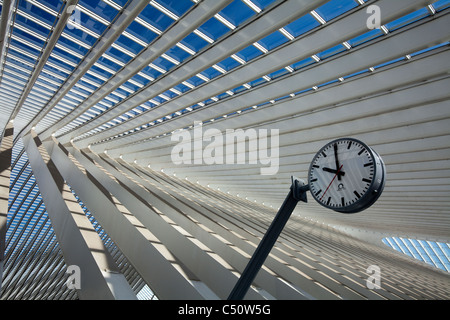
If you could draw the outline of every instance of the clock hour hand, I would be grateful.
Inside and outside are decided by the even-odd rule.
[[[323,171],[329,172],[335,174],[339,175],[338,176],[338,177],[345,176],[345,172],[344,172],[337,170],[332,169],[327,167],[325,167],[324,166]]]

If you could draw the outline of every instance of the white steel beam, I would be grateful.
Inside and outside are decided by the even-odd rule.
[[[295,41],[291,42],[272,53],[267,54],[238,68],[183,95],[142,115],[146,120],[150,118],[154,120],[182,109],[243,84],[275,71],[362,34],[367,31],[366,27],[367,13],[362,9],[348,16],[336,21],[321,29]],[[210,64],[206,64],[202,54],[201,61],[194,60],[175,70],[172,77],[167,77],[156,82],[136,95],[120,104],[113,109],[109,116],[123,111],[120,105],[132,106],[141,104],[159,92],[159,87],[169,80],[176,81],[162,88],[161,93],[169,89],[186,77],[196,75],[190,70],[194,70],[198,73]],[[379,4],[385,14],[382,21],[390,21],[398,16],[409,12],[425,1],[402,1],[379,1]],[[394,49],[409,51],[395,44],[386,51],[373,51],[372,58],[376,55],[374,61],[379,60],[387,61],[386,53],[394,54]],[[253,31],[253,24],[249,25],[250,30],[241,30],[227,40],[235,40],[227,48],[239,47],[242,42],[238,34]],[[359,59],[349,64],[341,65],[347,72],[350,65],[352,70],[356,69],[355,63],[361,63],[360,59],[366,63],[370,63],[368,58],[359,56]],[[126,125],[145,123],[139,116]],[[446,38],[448,36],[444,29],[434,28],[432,34],[437,30],[441,37],[445,33]],[[408,33],[408,45],[424,48],[412,41]],[[125,141],[130,138],[125,137],[117,140]],[[221,60],[211,60],[211,65]],[[424,40],[419,34],[415,39]],[[89,127],[81,128],[78,134]],[[449,22],[441,21],[441,26]],[[64,137],[64,143],[69,141]],[[332,74],[326,73],[329,78]],[[225,51],[229,55],[231,51]],[[431,28],[426,26],[427,30]]]
[[[127,219],[111,200],[110,195],[104,193],[105,188],[84,174],[69,158],[66,151],[55,139],[43,141],[43,144],[62,176],[86,205],[97,220],[131,263],[156,294],[163,299],[202,299],[202,297],[187,279],[181,275],[177,269],[157,250],[152,242],[133,225],[131,221]]]
[[[74,110],[59,122],[55,124],[41,133],[42,136],[47,137],[61,128],[89,109],[106,96],[124,83],[142,69],[173,46],[200,25],[206,21],[225,6],[231,2],[231,0],[205,0],[179,21],[174,27],[170,29],[150,46],[145,49],[123,69],[117,73],[89,98],[83,102]],[[92,53],[92,57],[85,59],[87,66],[82,65],[76,71],[77,78],[67,82],[65,90],[50,102],[50,107],[55,106],[90,67],[112,43],[145,7],[148,3],[144,1],[136,0],[130,5],[114,25],[106,36],[100,41],[104,42],[97,45],[99,48]],[[101,123],[105,123],[124,113],[114,116]],[[64,143],[72,139],[66,135],[67,141],[59,140]]]
[[[96,299],[137,299],[123,276],[119,273],[109,253],[101,241],[98,235],[71,193],[65,185],[64,180],[49,157],[36,134],[32,131],[30,135],[26,135],[23,139],[28,156],[50,219],[57,238],[62,250],[65,262],[69,266],[76,266],[80,272],[79,277],[80,283],[75,285],[79,298],[91,300]]]
[[[174,209],[166,205],[160,200],[150,194],[144,189],[128,178],[123,174],[111,166],[106,167],[106,170],[112,174],[117,181],[113,180],[104,173],[89,160],[76,150],[72,150],[76,157],[86,169],[91,174],[114,196],[153,234],[188,268],[193,272],[198,279],[203,282],[214,292],[221,298],[225,300],[232,289],[232,284],[236,282],[238,278],[212,257],[205,252],[204,249],[194,244],[175,228],[169,224],[152,210],[150,206],[154,206],[167,215]],[[255,292],[249,292],[249,298],[258,299],[262,298]],[[120,186],[124,184],[127,188]],[[70,152],[72,148],[68,148]]]
[[[253,22],[214,45],[211,49],[192,59],[160,80],[153,83],[132,97],[119,103],[110,111],[103,116],[67,134],[58,137],[62,143],[67,143],[73,138],[113,119],[156,96],[166,91],[210,66],[230,56],[230,47],[236,52],[263,37],[278,29],[311,10],[322,3],[327,2],[323,0],[313,2],[306,0],[300,0],[298,1],[287,1],[267,13]],[[180,39],[170,33],[161,37],[161,41],[167,42],[171,38],[175,38],[175,43]],[[191,18],[198,16],[193,10],[192,16],[189,15],[181,20],[187,19],[190,28],[199,24],[190,22]],[[207,4],[206,0],[199,4],[199,12],[203,6]],[[181,31],[177,31],[177,34],[185,35]],[[208,13],[214,15],[217,11]],[[154,54],[150,58],[155,59]],[[133,67],[131,64],[127,69]],[[219,1],[213,0],[214,3]],[[63,123],[67,123],[66,119]],[[61,127],[58,123],[58,128]]]

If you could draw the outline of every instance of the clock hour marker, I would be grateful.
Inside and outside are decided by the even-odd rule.
[[[314,179],[313,179],[309,182],[315,182],[319,180],[316,178]]]
[[[361,155],[365,150],[366,149],[362,149],[358,154],[359,155]]]
[[[372,180],[364,178],[361,180],[364,182],[371,183],[372,181]]]
[[[311,167],[316,168],[321,168],[317,165],[314,165]]]
[[[345,198],[343,197],[342,196],[341,201],[342,206],[345,206]]]
[[[358,199],[362,197],[361,196],[355,189],[354,194],[356,195]]]
[[[314,194],[316,195],[314,196],[318,196],[322,191],[322,189],[320,190]]]
[[[331,201],[331,199],[333,198],[329,197],[327,203],[327,205],[329,205]]]
[[[327,157],[327,156],[324,151],[323,153],[322,151],[322,155],[325,157]]]
[[[373,166],[373,162],[368,163],[364,164],[364,168],[365,167]]]
[[[351,148],[352,142],[351,140],[348,144],[347,150],[349,150]]]

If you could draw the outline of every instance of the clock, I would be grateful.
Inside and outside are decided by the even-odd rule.
[[[350,138],[342,138],[330,142],[320,149],[314,157],[309,168],[308,178],[309,188],[313,197],[318,203],[327,208],[342,213],[354,213],[362,211],[370,207],[380,196],[384,188],[386,171],[384,162],[376,152],[364,143],[356,139]]]

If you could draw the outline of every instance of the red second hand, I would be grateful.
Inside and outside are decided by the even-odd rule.
[[[328,186],[326,190],[320,199],[320,201],[321,201],[327,192],[333,182],[338,175],[341,170],[343,166],[342,164],[336,173],[332,180]]]

